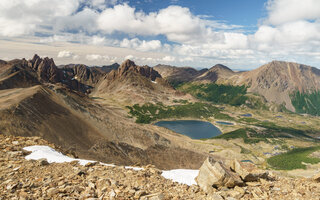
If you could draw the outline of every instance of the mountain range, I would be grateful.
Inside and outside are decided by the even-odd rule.
[[[199,71],[192,68],[182,68],[171,66],[158,65],[154,68],[165,78],[172,82],[176,83],[189,82],[197,84],[204,83],[211,83],[232,85],[239,86],[243,85],[246,86],[249,93],[255,93],[260,95],[265,98],[267,102],[274,103],[278,105],[282,105],[287,109],[293,112],[298,108],[294,105],[292,103],[295,93],[298,92],[305,94],[307,99],[309,94],[319,91],[320,87],[320,70],[314,67],[291,62],[277,61],[273,61],[271,62],[251,71],[237,72],[232,71],[231,69],[223,65],[218,64],[209,69],[199,70]],[[184,79],[179,78],[184,76]],[[307,103],[310,100],[306,100]]]
[[[104,162],[128,165],[141,164],[153,164],[162,169],[181,168],[199,168],[212,146],[194,143],[190,138],[175,133],[167,129],[147,124],[136,124],[133,118],[128,117],[126,106],[135,104],[154,103],[161,103],[168,105],[180,100],[192,102],[198,102],[197,98],[189,94],[184,93],[175,89],[176,84],[190,83],[195,84],[225,84],[235,86],[246,85],[248,93],[256,93],[270,102],[285,106],[288,110],[295,111],[296,102],[292,100],[296,91],[300,94],[312,94],[320,89],[320,70],[304,65],[278,61],[274,61],[254,70],[246,72],[235,72],[223,65],[219,64],[209,69],[198,70],[188,67],[177,67],[165,65],[158,65],[154,67],[136,65],[133,61],[127,60],[120,65],[116,64],[102,67],[91,67],[79,64],[73,64],[56,66],[52,58],[40,58],[37,54],[31,60],[17,59],[9,61],[0,61],[0,132],[5,135],[26,136],[39,136],[82,158],[99,160]]]

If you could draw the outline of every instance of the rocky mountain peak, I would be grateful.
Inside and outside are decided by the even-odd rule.
[[[211,69],[210,67],[209,71],[223,70],[231,72],[233,72],[231,69],[224,65],[220,64],[218,64],[214,65]]]
[[[56,83],[60,81],[61,79],[61,71],[59,70],[55,64],[53,59],[51,58],[45,57],[44,59],[40,58],[36,53],[33,58],[30,61],[29,59],[28,66],[30,67],[37,72],[38,75],[40,80],[42,81]]]
[[[118,76],[123,76],[130,72],[134,72],[139,74],[152,80],[153,81],[157,78],[161,78],[161,76],[157,71],[152,68],[148,66],[138,66],[132,61],[128,59],[122,63],[118,69]]]

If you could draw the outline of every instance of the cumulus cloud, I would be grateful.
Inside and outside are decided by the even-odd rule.
[[[69,58],[73,56],[74,54],[72,52],[64,50],[65,51],[60,51],[57,56],[59,58]]]
[[[267,10],[269,11],[269,15],[267,19],[267,22],[273,25],[277,25],[295,21],[304,20],[315,20],[320,18],[320,1],[318,0],[269,0],[267,4]]]
[[[188,8],[179,6],[170,6],[161,10],[147,14],[141,11],[136,11],[135,8],[131,7],[127,4],[122,4],[107,9],[102,12],[98,19],[98,27],[107,33],[122,32],[130,34],[145,35],[165,35],[170,41],[183,42],[191,42],[200,38],[203,39],[203,36],[215,36],[211,29],[207,26],[209,21],[203,20],[197,16],[193,15]],[[208,38],[215,39],[210,37]]]
[[[72,33],[79,32],[84,32],[93,33],[97,31],[96,20],[98,16],[99,15],[97,11],[89,8],[84,8],[83,10],[72,15],[63,16],[57,17],[53,25],[53,26],[56,31],[69,32],[74,32]]]
[[[0,36],[15,37],[23,35],[36,37],[41,43],[50,43],[59,42],[87,44],[91,46],[107,46],[120,47],[128,49],[125,53],[118,53],[125,49],[117,50],[117,56],[122,59],[129,54],[134,54],[127,57],[143,62],[166,62],[171,63],[184,62],[210,62],[230,59],[245,63],[270,59],[313,59],[318,61],[319,55],[313,53],[320,52],[320,0],[268,0],[266,7],[267,15],[265,19],[261,20],[255,33],[240,32],[244,27],[210,19],[206,16],[196,15],[188,8],[175,5],[152,12],[146,13],[118,0],[70,0],[66,1],[54,0],[0,0]],[[98,51],[87,51],[82,53],[83,60],[95,62],[117,60],[117,58],[111,58]],[[77,55],[65,50],[58,53],[58,58],[71,58],[76,59]],[[48,36],[39,38],[37,32]],[[160,52],[157,56],[152,56],[156,52]],[[147,52],[152,53],[147,56]]]
[[[171,56],[166,56],[162,58],[162,61],[169,62],[173,62],[177,59],[175,57]]]
[[[87,56],[86,54],[86,59],[90,61],[106,61],[110,60],[109,56],[105,55],[93,54],[88,54]]]
[[[79,6],[78,0],[70,0],[66,1],[54,0],[35,0],[31,1],[19,0],[0,0],[0,35],[5,36],[15,36],[33,33],[39,25],[47,25],[48,21],[50,21],[57,17],[69,16],[76,11]]]
[[[70,51],[64,50],[59,52],[58,53],[57,57],[60,58],[73,58],[71,59],[75,60],[79,59],[79,55],[77,55]]]
[[[132,48],[141,51],[148,51],[159,50],[162,46],[160,41],[158,40],[149,40],[151,41],[140,40],[137,38],[131,39],[124,38],[120,43],[120,47],[128,48]]]
[[[298,58],[305,57],[303,58],[309,57],[312,59],[310,52],[320,51],[320,35],[320,1],[314,0],[306,0],[302,1],[294,0],[269,0],[267,4],[268,16],[262,25],[258,29],[255,34],[249,36],[250,47],[259,51],[268,52],[273,55],[277,54],[280,56],[289,56]]]

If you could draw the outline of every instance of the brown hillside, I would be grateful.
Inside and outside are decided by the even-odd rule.
[[[176,97],[182,98],[183,95],[173,89],[167,81],[161,77],[161,76],[157,71],[150,67],[146,66],[138,66],[133,62],[127,59],[117,70],[113,70],[102,79],[93,92],[92,95],[102,97],[107,96],[111,96],[119,101],[125,102],[128,104],[136,103],[153,102],[165,102]]]
[[[189,67],[178,67],[167,65],[157,65],[153,67],[153,68],[160,73],[162,77],[166,79],[170,82],[187,82],[191,81],[196,78],[196,77],[201,75],[207,71],[207,69],[204,69],[199,71],[193,68]]]
[[[289,96],[291,92],[297,90],[305,92],[311,90],[320,90],[320,70],[316,68],[296,63],[288,62],[277,61],[273,61],[254,70],[242,73],[237,78],[233,79],[236,84],[244,84],[249,86],[248,91],[258,93],[266,98],[270,102],[274,102],[278,104],[284,103],[287,109],[294,111],[294,107],[293,107]]]
[[[231,77],[237,73],[234,72],[229,68],[221,64],[217,64],[204,73],[194,79],[193,81],[205,83],[210,83],[214,82],[223,83],[228,81],[230,77]]]

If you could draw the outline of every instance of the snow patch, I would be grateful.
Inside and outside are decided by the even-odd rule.
[[[25,157],[28,160],[37,160],[45,158],[50,163],[60,163],[67,162],[78,161],[80,165],[84,165],[90,162],[96,162],[91,160],[76,159],[66,156],[50,147],[46,146],[35,145],[35,146],[24,147],[23,149],[27,151],[29,151],[33,152]]]
[[[36,145],[34,146],[24,147],[23,150],[33,152],[25,157],[28,160],[37,160],[45,158],[50,163],[60,163],[67,162],[78,161],[80,165],[85,165],[90,162],[97,162],[92,160],[76,159],[66,156],[50,147],[46,146]],[[184,184],[191,185],[196,184],[195,179],[195,178],[198,174],[199,170],[181,169],[176,169],[172,170],[163,171],[162,176],[167,179],[170,179],[176,182]],[[141,170],[144,168],[125,166],[126,169]],[[99,163],[106,166],[110,166],[114,167],[116,165],[101,163]]]
[[[167,179],[170,179],[176,182],[186,184],[190,186],[190,185],[197,184],[195,180],[199,172],[199,170],[183,169],[175,169],[173,170],[163,171],[162,176]]]

